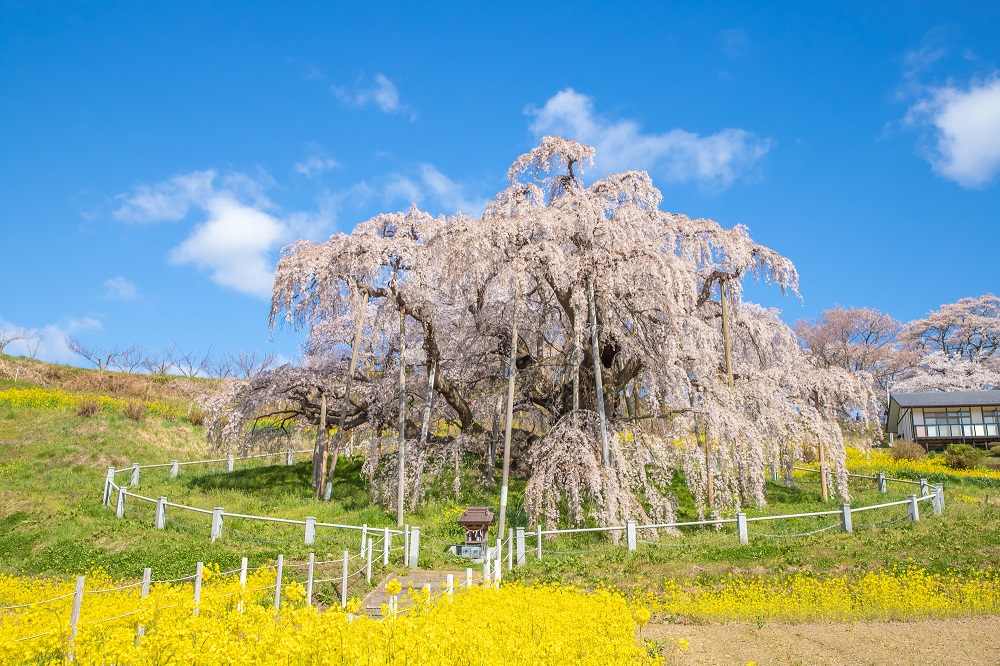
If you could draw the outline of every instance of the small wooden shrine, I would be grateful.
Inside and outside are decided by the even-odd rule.
[[[488,550],[489,528],[495,521],[494,513],[490,507],[467,507],[457,521],[465,530],[466,534],[464,544],[458,546],[457,553],[461,557],[477,559],[484,557]]]

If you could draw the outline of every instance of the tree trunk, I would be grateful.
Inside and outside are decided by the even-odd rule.
[[[397,526],[402,528],[404,519],[405,469],[405,428],[406,406],[405,375],[405,354],[406,340],[405,321],[406,315],[404,310],[400,309],[399,372],[399,406],[397,460],[397,503],[396,510]]]
[[[506,522],[506,515],[509,475],[510,449],[512,434],[512,427],[513,407],[515,388],[516,364],[518,345],[518,305],[520,294],[520,285],[518,285],[515,295],[510,357],[508,368],[508,381],[506,407],[506,416],[501,491],[498,530],[498,540],[503,538]]]
[[[610,466],[610,454],[608,442],[605,406],[603,391],[602,366],[598,337],[596,305],[593,281],[588,279],[588,288],[590,319],[590,328],[592,351],[594,361],[595,387],[600,427],[600,433],[602,452],[602,461],[605,466]]]
[[[327,434],[327,397],[325,392],[322,392],[319,422],[314,450],[312,483],[315,490],[316,499],[319,499],[322,493],[322,482],[325,477],[325,473]]]
[[[339,447],[346,419],[346,415],[350,404],[350,398],[353,376],[356,368],[356,364],[368,302],[368,298],[365,294],[358,292],[362,300],[359,316],[355,325],[354,337],[347,375],[345,379],[345,389],[344,398],[338,420],[338,426],[334,437],[331,460],[329,466],[329,472],[324,493],[324,499],[329,501],[332,494],[332,482],[334,478],[339,451]],[[326,459],[324,454],[324,465]]]

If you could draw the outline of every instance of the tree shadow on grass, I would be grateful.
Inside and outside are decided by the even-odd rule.
[[[235,470],[231,473],[223,472],[191,477],[187,484],[190,488],[202,491],[216,491],[225,490],[253,494],[285,495],[307,499],[313,497],[314,491],[311,485],[312,462],[299,462],[291,466],[275,465]],[[332,488],[331,499],[348,509],[365,507],[370,504],[370,492],[361,474],[362,460],[339,458]]]

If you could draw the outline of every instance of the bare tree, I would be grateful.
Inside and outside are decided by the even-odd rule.
[[[19,341],[28,341],[38,336],[38,334],[30,329],[9,327],[11,328],[0,329],[0,354],[4,353],[4,349],[10,344]]]
[[[111,365],[122,372],[133,374],[138,368],[143,367],[147,357],[144,348],[138,344],[134,344],[121,350],[117,356],[112,360]]]
[[[92,346],[88,346],[78,339],[71,336],[66,339],[68,349],[93,364],[100,370],[105,370],[115,361],[121,352],[118,348],[110,348],[104,349]]]
[[[210,371],[213,376],[224,379],[234,376],[234,365],[230,357],[230,354],[221,354],[212,364]]]
[[[35,359],[39,350],[41,344],[44,340],[44,335],[40,333],[36,333],[33,337],[25,341],[25,345],[31,359]]]
[[[168,374],[176,365],[174,358],[176,353],[176,348],[173,343],[169,343],[162,350],[149,352],[144,360],[142,364],[145,369],[152,374]]]
[[[229,352],[227,355],[232,364],[234,374],[244,379],[249,379],[273,367],[276,361],[276,356],[272,353],[268,352],[260,353],[256,349],[251,351],[241,350],[234,352]]]
[[[188,351],[178,350],[175,359],[175,366],[181,374],[189,378],[195,378],[202,374],[207,375],[212,364],[212,355],[214,347],[212,345],[202,352],[195,350]]]

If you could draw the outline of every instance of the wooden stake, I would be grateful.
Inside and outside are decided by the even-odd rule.
[[[515,293],[510,356],[508,368],[508,380],[502,476],[498,531],[498,535],[502,535],[506,524],[506,513],[508,494],[510,451],[512,432],[513,403],[515,390],[516,362],[518,346],[518,306],[520,295],[520,284],[518,284]]]
[[[397,504],[396,508],[397,526],[402,526],[404,518],[405,466],[405,427],[406,405],[405,378],[405,347],[406,343],[405,326],[405,311],[400,308],[399,315],[400,320],[399,363],[399,411],[397,459]]]

